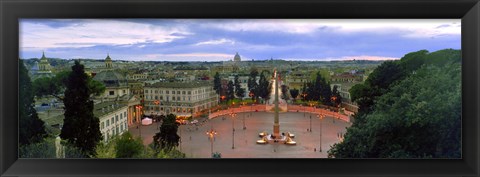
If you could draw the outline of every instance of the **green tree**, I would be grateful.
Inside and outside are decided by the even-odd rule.
[[[429,53],[425,50],[407,54],[398,61],[384,62],[372,72],[364,84],[355,85],[350,91],[352,97],[352,101],[356,101],[359,106],[359,111],[354,117],[354,124],[347,130],[344,141],[333,146],[329,152],[329,156],[342,158],[347,157],[351,158],[376,157],[402,158],[449,157],[460,157],[461,142],[460,138],[461,86],[461,51],[449,49]]]
[[[44,140],[37,142],[34,143],[21,145],[19,148],[19,157],[22,158],[56,158],[56,155],[55,146],[54,142],[50,139],[51,140]]]
[[[299,90],[297,89],[291,89],[290,92],[290,94],[294,100],[295,101],[299,94]]]
[[[307,97],[306,98],[308,87],[306,82],[304,82],[302,89],[301,95],[302,93],[301,97],[302,95],[302,100],[304,101],[308,100],[306,99]]]
[[[260,74],[259,84],[257,88],[257,95],[265,100],[271,99],[270,98],[270,97],[272,85],[270,81],[266,76],[268,73],[265,71]]]
[[[158,158],[184,158],[186,157],[185,153],[182,152],[176,149],[162,149],[157,152],[156,153],[155,157]]]
[[[235,92],[235,96],[239,97],[239,98],[243,99],[243,98],[245,95],[245,91],[242,87],[241,89],[241,85],[239,80],[239,76],[237,74],[234,78],[234,84]]]
[[[234,83],[231,81],[229,81],[227,85],[226,98],[227,101],[230,100],[234,99],[235,97]]]
[[[428,54],[428,51],[426,50],[419,50],[421,51],[413,52],[409,53],[404,56],[401,60],[401,64],[403,67],[406,73],[409,73],[414,71],[421,67],[424,63]]]
[[[282,96],[285,100],[289,100],[288,93],[288,86],[284,85],[281,85]]]
[[[314,91],[315,95],[314,100],[316,100],[320,101],[324,104],[329,105],[331,105],[331,98],[332,94],[331,90],[330,85],[322,76],[319,71],[318,73],[317,71],[317,76],[314,85]]]
[[[57,158],[56,154],[55,139],[48,137],[47,137],[38,142],[33,143],[26,145],[21,145],[19,148],[19,157],[22,158]],[[63,147],[65,158],[81,158],[85,157],[85,156],[81,150],[75,147],[74,147],[67,145],[63,145]]]
[[[168,114],[163,120],[162,124],[160,128],[160,132],[156,133],[154,137],[153,136],[154,145],[155,149],[166,149],[168,150],[178,146],[179,145],[180,137],[177,133],[179,124],[176,121],[176,115],[172,114]]]
[[[47,134],[45,130],[44,122],[39,118],[37,113],[34,107],[34,96],[32,86],[27,70],[24,65],[22,60],[19,60],[19,111],[18,109],[19,117],[19,141],[20,145],[35,143],[41,141]]]
[[[75,63],[72,67],[72,71],[68,77],[66,85],[65,97],[63,101],[65,106],[64,120],[64,124],[61,130],[60,137],[65,140],[70,144],[82,150],[87,156],[95,156],[95,148],[97,144],[102,138],[99,128],[99,119],[93,115],[94,102],[90,98],[92,91],[88,86],[88,77],[84,71],[84,67],[79,61],[75,61]]]
[[[41,77],[43,78],[39,78],[33,81],[32,86],[33,84],[33,90],[35,94],[35,96],[41,97],[49,95],[56,95],[60,93],[61,91],[61,87],[55,83],[54,78],[46,77]]]
[[[341,104],[342,100],[341,102],[342,98],[338,90],[338,86],[336,85],[334,85],[332,92],[332,97],[335,97],[335,100],[332,100],[332,102],[333,106],[337,106]]]
[[[376,98],[382,95],[388,91],[391,85],[392,85],[406,77],[407,74],[405,72],[399,61],[387,61],[378,66],[368,77],[364,84],[358,84],[354,86],[350,89],[351,99],[358,104],[359,108],[358,120],[360,120],[362,114],[367,114],[373,110],[373,106]],[[354,119],[357,120],[357,117]]]
[[[221,92],[222,87],[221,84],[221,80],[220,76],[218,72],[216,72],[216,74],[214,76],[214,82],[213,80],[214,84],[213,89],[215,90],[217,94],[220,94]]]
[[[318,101],[319,97],[319,92],[315,90],[315,88],[314,83],[310,82],[307,82],[306,85],[306,95],[305,99],[309,101],[316,100]]]
[[[50,95],[54,96],[61,100],[64,98],[60,96],[65,90],[68,78],[69,74],[70,76],[71,71],[63,71],[56,74],[55,77],[51,78],[46,78],[48,77],[36,79],[33,83],[34,91],[35,95],[40,97]],[[96,96],[100,95],[105,92],[105,88],[104,84],[98,81],[94,80],[90,77],[88,77],[88,86],[91,91],[92,95],[92,96]]]
[[[133,138],[131,134],[129,132],[124,132],[118,139],[117,138],[115,143],[116,154],[116,158],[131,158],[140,157],[144,149],[143,143],[141,139],[139,138]]]
[[[354,125],[348,129],[343,142],[334,145],[329,152],[330,157],[345,158],[360,158],[364,157],[375,158],[457,158],[461,157],[461,72],[461,65],[457,63],[450,63],[444,66],[424,65],[413,74],[392,87],[390,91],[379,97],[376,102],[374,110],[369,114],[365,114],[365,123],[360,127]]]
[[[248,86],[248,90],[253,93],[255,98],[258,98],[258,95],[257,90],[258,84],[256,79],[259,73],[258,72],[256,69],[252,69],[252,71],[250,73],[247,85]],[[252,99],[254,99],[253,97]]]

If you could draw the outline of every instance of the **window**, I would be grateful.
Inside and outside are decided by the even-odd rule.
[[[127,112],[125,110],[124,115],[124,117],[127,117]]]
[[[188,94],[191,95],[191,91],[188,91]]]
[[[155,96],[155,100],[158,100],[158,96]]]
[[[191,101],[191,96],[189,96],[188,99],[188,101]]]
[[[183,101],[185,101],[185,96],[183,96]]]
[[[156,95],[158,92],[158,90],[155,90]]]
[[[145,93],[148,93],[148,90],[145,90]]]
[[[118,122],[118,115],[116,115],[115,118],[115,123]]]
[[[106,122],[102,122],[101,125],[101,129],[104,129],[105,125],[104,127],[105,123]]]
[[[120,120],[124,119],[123,118],[123,114],[120,114]]]
[[[175,91],[172,91],[172,94],[175,94]]]
[[[105,121],[107,122],[106,125],[107,123],[107,128],[110,124],[110,121],[109,120]]]
[[[109,95],[114,95],[115,94],[114,91],[109,91]]]
[[[120,131],[124,132],[123,131],[123,124],[121,124]]]
[[[163,96],[160,96],[160,100],[164,101],[163,100]]]
[[[111,120],[111,124],[114,124],[114,117],[112,117]]]
[[[119,133],[119,128],[120,127],[116,126],[116,129],[115,129],[117,133],[118,135]]]
[[[177,97],[177,100],[180,101],[180,97]]]
[[[169,94],[169,91],[166,91],[166,94]]]
[[[124,95],[126,92],[126,90],[123,90]]]
[[[128,128],[127,123],[124,123],[125,130],[126,129]]]
[[[180,94],[180,91],[177,91],[177,94]]]
[[[186,94],[186,92],[184,91],[182,91],[182,94]]]
[[[172,100],[175,100],[175,97],[172,97]]]

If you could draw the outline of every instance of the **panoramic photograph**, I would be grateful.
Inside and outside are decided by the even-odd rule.
[[[26,19],[19,19],[19,121],[18,158],[128,158],[151,159],[208,158],[338,158],[361,159],[370,158],[393,159],[462,159],[462,90],[461,19],[49,19]]]

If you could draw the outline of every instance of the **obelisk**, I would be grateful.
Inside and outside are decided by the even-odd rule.
[[[280,134],[279,115],[279,106],[278,101],[279,103],[278,94],[278,83],[277,70],[275,69],[274,73],[275,81],[275,86],[274,84],[275,90],[275,97],[274,102],[275,106],[274,111],[274,121],[273,134],[276,138],[274,139],[276,139],[280,138]]]

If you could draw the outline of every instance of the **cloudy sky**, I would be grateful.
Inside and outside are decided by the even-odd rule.
[[[461,49],[461,26],[460,19],[447,19],[372,20],[304,19],[199,19],[21,19],[20,24],[20,58],[39,58],[44,50],[47,57],[68,59],[83,58],[104,59],[108,52],[113,60],[156,61],[223,61],[232,59],[235,53],[239,52],[243,60],[262,60],[269,59],[304,60],[379,59],[397,59],[409,52],[425,49],[431,51],[448,48]]]

